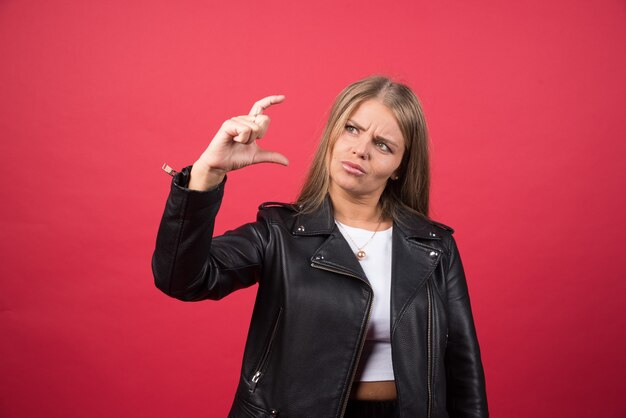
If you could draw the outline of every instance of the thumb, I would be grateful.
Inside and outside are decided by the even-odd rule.
[[[283,155],[277,152],[260,149],[255,155],[252,164],[263,163],[274,163],[283,165],[287,166],[289,164],[289,160]]]

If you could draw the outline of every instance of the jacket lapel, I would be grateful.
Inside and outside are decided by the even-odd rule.
[[[436,227],[420,215],[411,213],[406,210],[402,209],[394,223],[392,247],[392,278],[391,301],[391,320],[392,332],[406,305],[410,303],[421,289],[436,267],[441,257],[441,251],[432,243],[441,239]]]
[[[328,269],[342,273],[359,279],[369,284],[369,282],[361,266],[349,245],[336,227],[328,238],[315,252],[311,260],[313,264],[321,265]]]
[[[441,257],[441,251],[432,243],[441,240],[439,229],[432,222],[421,216],[401,208],[395,221],[392,237],[392,272],[391,313],[392,329],[406,304],[410,302],[433,272]],[[326,235],[327,239],[313,252],[310,262],[315,266],[358,278],[369,283],[356,257],[336,226],[330,200],[327,196],[321,208],[315,212],[298,215],[292,227],[292,234],[299,236],[315,236]]]
[[[292,228],[292,234],[298,236],[313,236],[328,235],[327,239],[313,252],[310,261],[315,266],[346,275],[355,277],[369,283],[361,266],[356,257],[338,229],[335,223],[330,199],[327,197],[320,209],[312,213],[301,214],[296,217],[296,221]]]
[[[392,275],[391,298],[391,325],[393,330],[405,306],[412,301],[416,294],[423,286],[434,270],[440,258],[440,251],[407,238],[399,228],[394,228],[393,234],[392,251]]]

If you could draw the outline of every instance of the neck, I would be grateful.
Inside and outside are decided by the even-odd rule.
[[[380,229],[385,229],[391,226],[391,220],[382,217],[382,213],[379,203],[380,196],[362,196],[356,197],[348,194],[341,190],[335,190],[331,187],[329,190],[329,194],[333,207],[334,215],[335,219],[343,224],[354,227],[375,231],[380,224]]]

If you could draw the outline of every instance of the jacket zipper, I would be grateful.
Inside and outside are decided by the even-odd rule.
[[[257,385],[263,373],[264,366],[267,361],[275,337],[282,312],[282,307],[281,307],[278,314],[273,327],[270,339],[259,364],[256,370],[251,379],[252,384],[250,390],[252,394],[255,390]]]
[[[358,351],[357,354],[356,361],[353,368],[348,386],[339,417],[340,418],[344,416],[348,401],[351,389],[358,366],[364,345],[371,316],[374,299],[374,293],[371,285],[364,280],[359,276],[336,269],[332,269],[322,265],[321,264],[311,263],[312,267],[328,271],[353,277],[361,281],[369,287],[371,291],[372,297],[369,304],[367,318],[365,323],[365,327],[361,329],[362,335]]]
[[[178,173],[177,171],[172,168],[166,163],[164,163],[162,167],[162,170],[166,172],[169,175],[173,177]]]
[[[432,374],[433,370],[432,351],[432,297],[430,281],[428,281],[427,283],[428,313],[427,336],[427,387],[428,395],[427,414],[427,418],[430,418],[432,414],[432,405],[433,401],[432,388]]]

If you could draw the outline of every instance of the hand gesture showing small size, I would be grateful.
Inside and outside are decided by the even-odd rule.
[[[220,183],[227,172],[245,167],[249,165],[260,163],[273,163],[288,165],[288,159],[280,153],[263,149],[257,145],[257,139],[263,138],[269,126],[270,118],[262,112],[274,104],[280,103],[286,98],[280,94],[266,97],[256,102],[252,107],[248,115],[237,116],[225,121],[212,140],[208,147],[194,164],[191,173],[189,188],[197,190],[206,190]]]

